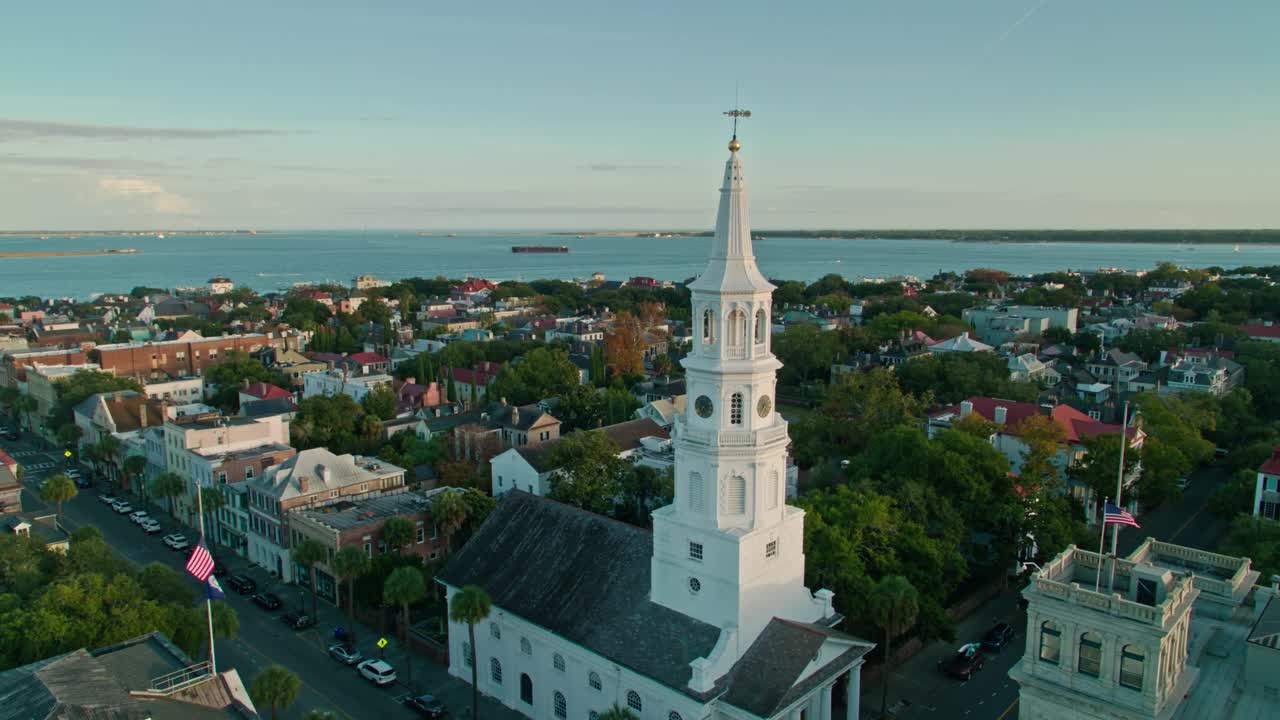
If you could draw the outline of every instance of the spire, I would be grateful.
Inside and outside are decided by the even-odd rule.
[[[775,288],[759,273],[754,258],[742,163],[739,153],[741,146],[735,133],[729,144],[730,156],[725,166],[714,239],[710,259],[702,274],[689,287],[693,290],[702,290],[738,292],[768,291]]]

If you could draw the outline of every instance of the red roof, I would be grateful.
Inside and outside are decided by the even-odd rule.
[[[1242,325],[1239,329],[1243,331],[1250,337],[1262,337],[1280,339],[1280,324],[1271,323],[1273,324]]]
[[[1101,422],[1076,409],[1066,405],[1057,405],[1050,411],[1050,416],[1062,427],[1065,441],[1069,443],[1078,443],[1082,438],[1103,434],[1119,434],[1122,429],[1120,425]],[[1040,414],[1041,410],[1037,404],[995,398],[974,396],[965,400],[973,405],[973,412],[991,422],[995,422],[996,407],[1005,407],[1005,418],[1004,427],[1012,429],[1028,418]],[[950,406],[935,414],[959,413],[959,406]],[[1133,427],[1128,431],[1131,437],[1137,432]]]
[[[454,289],[463,293],[475,293],[487,290],[492,290],[496,288],[495,284],[486,280],[478,279],[473,279],[465,282]]]
[[[17,462],[4,451],[5,450],[0,449],[0,466],[6,466],[11,468],[17,466]]]
[[[240,392],[263,400],[267,400],[281,398],[292,398],[292,393],[272,384],[263,382],[256,382],[241,390]]]
[[[1259,472],[1264,474],[1280,476],[1280,446],[1273,450],[1271,457],[1259,467]]]
[[[497,376],[503,367],[500,363],[484,362],[477,365],[475,369],[457,368],[452,368],[452,377],[455,382],[464,383],[472,385],[483,385]]]
[[[383,363],[389,362],[387,358],[377,353],[371,352],[363,352],[349,355],[347,360],[363,365]]]

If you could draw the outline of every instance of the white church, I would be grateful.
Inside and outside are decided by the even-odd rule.
[[[775,374],[781,364],[770,352],[771,285],[759,272],[753,254],[739,143],[735,135],[729,146],[712,253],[704,272],[690,285],[695,331],[693,349],[683,361],[690,401],[673,428],[675,452],[675,502],[654,512],[652,532],[523,492],[511,492],[438,577],[450,598],[462,586],[478,585],[492,598],[493,613],[475,629],[475,648],[470,647],[466,625],[449,625],[450,673],[470,683],[473,654],[478,664],[479,691],[532,718],[591,720],[615,704],[644,720],[764,719],[809,720],[857,719],[861,665],[874,645],[831,629],[839,622],[829,589],[811,592],[804,586],[803,511],[785,503],[787,424],[774,408]]]

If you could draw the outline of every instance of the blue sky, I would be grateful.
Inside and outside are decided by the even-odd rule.
[[[1280,2],[1173,0],[845,0],[841,2],[378,2],[80,2],[10,5],[0,55],[0,228],[17,228],[705,228],[711,224],[729,127],[720,113],[734,105],[735,82],[752,117],[741,131],[754,226],[761,228],[1110,227],[1279,227],[1280,189]]]

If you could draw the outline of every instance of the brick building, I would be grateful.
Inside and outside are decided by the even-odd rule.
[[[223,361],[228,352],[235,351],[254,353],[267,346],[296,349],[302,338],[297,335],[281,335],[253,333],[206,338],[189,331],[178,339],[169,341],[99,345],[93,352],[99,365],[118,376],[150,379],[198,376],[211,366]]]

